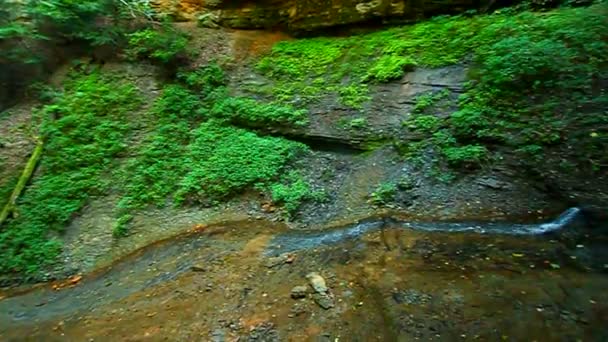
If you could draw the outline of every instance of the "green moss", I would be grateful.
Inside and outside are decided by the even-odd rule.
[[[484,145],[491,150],[490,142],[499,142],[525,152],[525,146],[536,144],[544,150],[556,144],[568,144],[580,151],[579,161],[594,169],[608,162],[605,139],[592,139],[589,135],[595,127],[606,125],[606,116],[599,110],[585,115],[579,108],[604,108],[608,103],[608,97],[598,89],[597,80],[608,78],[607,44],[608,6],[605,2],[582,8],[562,8],[548,12],[519,12],[512,10],[498,11],[489,15],[440,17],[424,22],[351,37],[317,38],[280,42],[258,64],[258,70],[275,82],[275,98],[280,102],[303,104],[325,97],[337,96],[342,104],[357,109],[370,101],[368,82],[382,82],[401,77],[405,70],[414,66],[434,68],[471,60],[470,82],[460,102],[460,109],[449,120],[440,122],[454,141],[449,146]],[[441,100],[442,93],[425,95],[417,99],[413,114],[425,114]],[[431,134],[436,123],[421,117],[414,126],[432,125],[426,130]]]

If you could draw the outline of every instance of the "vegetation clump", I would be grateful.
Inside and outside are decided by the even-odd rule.
[[[223,71],[216,63],[189,72],[183,71],[178,73],[178,83],[167,84],[153,106],[152,115],[156,126],[146,139],[133,159],[128,162],[123,170],[124,194],[118,205],[118,220],[114,231],[117,236],[128,234],[128,224],[132,219],[132,213],[149,205],[161,207],[168,205],[192,204],[215,205],[253,186],[267,186],[279,177],[290,161],[308,150],[305,145],[282,138],[262,136],[246,128],[300,125],[305,124],[306,112],[286,106],[260,102],[247,98],[229,96]]]
[[[18,202],[18,216],[0,231],[0,273],[33,273],[55,260],[60,250],[60,243],[58,239],[48,237],[50,232],[61,232],[74,215],[86,205],[92,197],[105,195],[112,185],[102,176],[110,171],[117,158],[126,148],[125,141],[131,129],[129,114],[143,103],[135,86],[116,77],[94,72],[89,75],[76,76],[66,84],[64,94],[53,103],[45,106],[39,112],[42,122],[40,134],[46,142],[45,153],[40,165],[41,175],[34,178],[33,182]]]
[[[394,201],[397,194],[398,188],[397,184],[391,183],[382,183],[377,186],[377,188],[369,195],[370,201],[373,205],[380,206],[388,204]]]
[[[310,185],[298,171],[291,171],[284,176],[281,181],[270,185],[270,191],[273,202],[282,205],[288,218],[293,217],[304,201],[324,202],[327,198],[327,194],[323,191],[313,191]]]
[[[128,34],[128,46],[126,52],[131,59],[146,59],[163,64],[170,64],[187,59],[188,55],[187,47],[189,39],[187,35],[175,29],[168,25],[165,25],[160,29],[147,28]]]
[[[427,112],[444,94],[440,93],[419,97],[409,124],[426,133],[435,145],[443,143],[441,154],[453,165],[470,164],[485,160],[498,141],[528,161],[532,155],[538,156],[556,146],[570,146],[581,153],[573,157],[590,169],[597,171],[608,163],[605,152],[606,142],[597,128],[607,125],[606,116],[600,113],[608,103],[608,97],[601,89],[601,80],[607,79],[608,71],[608,5],[603,1],[587,7],[575,8],[564,7],[548,12],[535,12],[504,9],[488,15],[437,17],[425,22],[355,36],[331,38],[323,37],[281,42],[275,45],[271,53],[260,60],[257,69],[275,82],[274,94],[278,101],[305,103],[336,94],[343,104],[353,108],[361,108],[370,99],[368,92],[373,82],[386,82],[400,77],[412,67],[434,68],[471,60],[469,82],[459,102],[459,110],[447,119],[432,118]]]

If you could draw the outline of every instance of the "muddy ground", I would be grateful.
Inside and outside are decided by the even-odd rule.
[[[291,234],[284,225],[260,220],[208,227],[144,249],[112,267],[88,276],[76,284],[54,289],[50,286],[0,301],[0,339],[10,341],[194,340],[207,341],[347,341],[474,340],[601,341],[607,338],[605,327],[608,322],[608,278],[601,270],[590,270],[576,260],[590,251],[591,245],[568,246],[553,237],[491,235],[437,232],[433,233],[399,229],[375,231],[332,245],[321,245],[278,257],[268,252],[280,236]],[[327,283],[330,308],[324,309],[306,275],[317,272]],[[304,285],[304,293],[292,298],[292,288]]]

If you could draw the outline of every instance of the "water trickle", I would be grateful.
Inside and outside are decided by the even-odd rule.
[[[374,221],[366,221],[334,230],[315,233],[289,232],[278,235],[272,240],[265,255],[274,255],[330,245],[359,237],[371,231],[382,229],[407,229],[430,232],[463,233],[510,235],[540,235],[566,228],[576,222],[582,211],[578,208],[570,208],[564,212],[557,218],[551,222],[536,224],[515,224],[500,222],[473,222],[469,223],[439,222],[409,222],[386,219],[378,219]]]

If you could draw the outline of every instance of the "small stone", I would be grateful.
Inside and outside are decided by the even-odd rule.
[[[305,277],[309,280],[310,284],[317,293],[327,293],[328,291],[329,290],[323,277],[321,277],[318,273],[314,272],[310,273]]]
[[[291,309],[290,313],[294,315],[294,317],[296,317],[307,312],[307,308],[305,302],[296,302]]]
[[[298,299],[305,298],[308,292],[308,287],[306,286],[295,286],[291,291],[291,298],[296,299]]]
[[[334,307],[335,303],[334,299],[332,295],[328,293],[317,293],[313,294],[313,296],[314,301],[322,308],[326,310],[327,310]]]
[[[191,266],[191,271],[196,272],[206,272],[207,270],[204,266],[198,265],[195,265]]]
[[[267,260],[266,265],[269,268],[271,268],[285,264],[293,262],[295,258],[292,254],[286,253],[276,257],[272,257]]]

